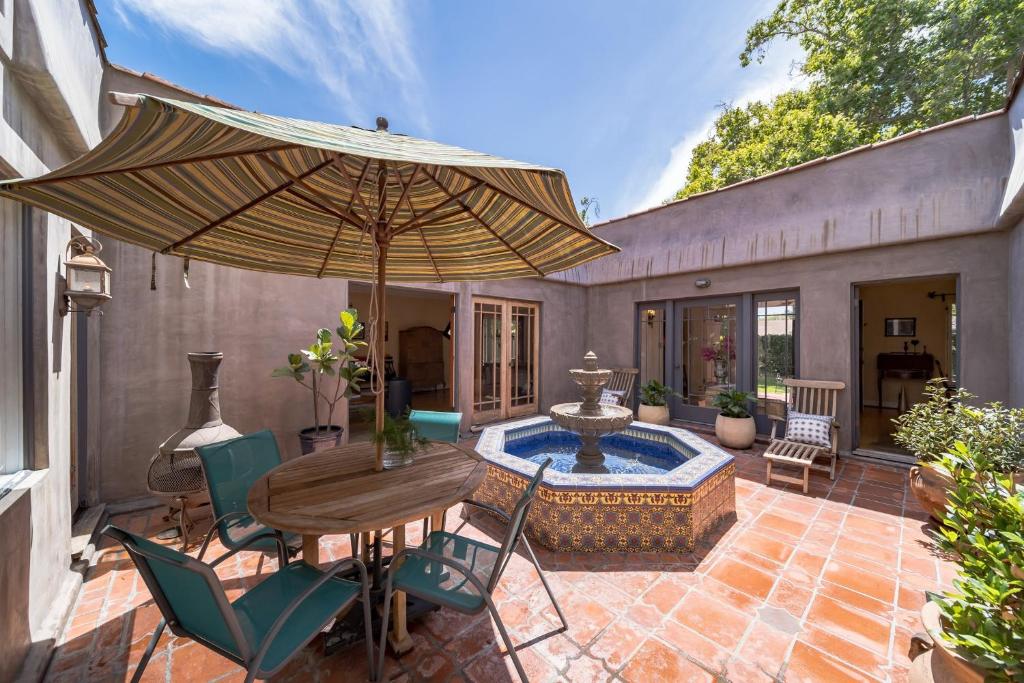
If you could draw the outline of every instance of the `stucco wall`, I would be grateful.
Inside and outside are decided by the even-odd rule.
[[[854,256],[838,254],[791,261],[701,272],[713,282],[709,290],[696,289],[693,275],[680,275],[592,287],[587,290],[588,322],[587,333],[591,348],[609,364],[633,364],[636,302],[792,289],[800,289],[800,341],[799,374],[805,378],[842,380],[850,385],[854,378],[852,367],[852,285],[901,278],[959,274],[962,299],[961,379],[964,386],[986,400],[1008,400],[1009,383],[1005,369],[1008,361],[1007,276],[1007,234],[994,231],[988,234],[861,251]],[[852,391],[846,390],[841,399],[839,418],[842,425],[851,425]],[[850,449],[851,429],[841,430],[841,449]]]
[[[1009,330],[1009,401],[1012,406],[1024,406],[1024,331],[1024,219],[1008,232],[1008,308]]]

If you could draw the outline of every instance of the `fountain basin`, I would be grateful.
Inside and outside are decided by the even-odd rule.
[[[527,523],[527,532],[542,545],[556,551],[609,552],[689,552],[721,523],[735,518],[735,467],[732,455],[686,430],[635,422],[620,433],[600,438],[607,472],[574,471],[573,435],[545,416],[485,428],[475,449],[488,461],[487,477],[473,497],[509,512],[547,454],[555,458],[555,465],[546,471]]]

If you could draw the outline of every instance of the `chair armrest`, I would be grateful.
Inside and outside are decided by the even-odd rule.
[[[482,509],[493,513],[503,518],[507,522],[511,521],[510,515],[497,507],[487,504],[468,499],[465,499],[461,501],[463,505],[468,505]]]
[[[237,547],[225,553],[208,565],[212,568],[215,567],[230,557],[247,548],[255,542],[269,538],[274,540],[278,546],[279,556],[279,562],[282,567],[287,564],[287,549],[282,534],[276,530],[269,530],[255,534]]]
[[[204,539],[204,541],[198,554],[197,559],[202,560],[214,533],[218,528],[220,523],[231,518],[248,516],[248,513],[244,511],[233,511],[224,514],[213,520],[211,526]]]
[[[255,656],[250,665],[250,670],[259,671],[259,667],[262,661],[277,635],[297,608],[317,590],[344,570],[354,566],[358,568],[362,590],[362,598],[367,606],[369,602],[368,581],[367,569],[361,561],[355,558],[347,558],[336,562],[323,572],[323,575],[311,584],[289,603],[273,623],[261,642]]]
[[[392,561],[390,567],[397,568],[406,556],[415,556],[424,558],[443,565],[460,573],[479,591],[480,595],[485,595],[487,590],[478,578],[472,573],[471,569],[456,561],[418,548],[408,548],[398,553]],[[394,574],[389,573],[389,584]]]

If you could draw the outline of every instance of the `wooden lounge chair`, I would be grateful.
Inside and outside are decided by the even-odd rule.
[[[632,402],[632,395],[634,388],[636,378],[639,373],[639,369],[635,368],[613,368],[611,378],[604,388],[609,391],[622,392],[622,397],[618,405],[629,406]]]
[[[784,427],[781,436],[776,437],[781,422],[784,426],[786,416],[770,415],[773,422],[770,445],[762,456],[767,460],[766,485],[770,485],[773,480],[801,484],[804,494],[808,492],[810,469],[825,471],[834,481],[838,441],[838,424],[835,419],[837,411],[839,393],[845,388],[845,383],[837,381],[786,379],[782,383],[788,387],[788,410],[832,418],[830,446],[827,447],[786,440]],[[773,464],[790,465],[803,468],[803,478],[773,472]],[[815,461],[828,458],[828,464]]]

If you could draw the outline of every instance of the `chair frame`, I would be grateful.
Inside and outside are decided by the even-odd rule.
[[[461,574],[477,590],[485,605],[477,610],[466,610],[452,604],[445,605],[462,613],[475,614],[485,610],[489,611],[498,628],[499,632],[521,680],[527,683],[528,679],[491,595],[517,548],[522,543],[562,624],[557,633],[568,630],[568,622],[541,568],[538,560],[525,535],[526,519],[532,506],[534,495],[524,500],[520,499],[511,515],[499,508],[467,499],[461,503],[484,510],[505,520],[506,524],[512,524],[512,518],[521,512],[521,523],[514,534],[507,533],[494,564],[494,568],[486,585],[473,573],[471,568],[455,560],[418,548],[407,548],[397,554],[391,563],[385,589],[384,612],[381,628],[381,641],[377,671],[382,673],[393,590],[394,571],[406,557],[419,557],[444,566]],[[435,596],[422,593],[404,586],[403,591],[425,600],[433,600]],[[545,468],[551,463],[550,458],[538,471],[534,481],[539,481]],[[456,533],[469,521],[467,517],[452,534]]]
[[[845,382],[824,380],[783,379],[783,384],[790,389],[787,403],[789,410],[832,417],[830,446],[826,447],[785,440],[784,432],[781,437],[777,437],[779,426],[786,422],[786,416],[771,415],[772,424],[771,441],[763,456],[767,460],[766,475],[766,485],[770,486],[773,480],[801,485],[804,494],[808,493],[810,470],[828,472],[830,480],[834,480],[837,458],[839,425],[836,419],[839,395],[846,387]],[[803,477],[795,477],[773,471],[773,464],[790,465],[803,468]],[[828,465],[816,462],[819,458],[828,458]]]
[[[258,540],[273,539],[278,546],[279,557],[287,558],[287,550],[281,535],[272,530],[258,533],[208,564],[183,554],[180,565],[195,572],[204,579],[214,599],[217,608],[238,648],[239,656],[183,628],[177,621],[174,610],[162,590],[148,563],[154,561],[173,564],[171,560],[155,555],[136,546],[131,538],[115,527],[108,527],[102,532],[120,542],[128,552],[163,616],[156,628],[131,679],[132,683],[139,683],[165,628],[169,628],[174,635],[188,638],[218,653],[246,669],[245,683],[250,683],[257,678],[268,678],[284,668],[294,655],[314,638],[320,630],[315,632],[275,669],[263,670],[260,666],[278,634],[295,610],[319,588],[332,578],[352,569],[358,570],[362,591],[340,607],[343,611],[361,597],[366,631],[367,651],[371,680],[377,681],[372,639],[368,575],[365,565],[355,557],[338,561],[323,571],[323,575],[292,600],[276,619],[255,650],[246,638],[217,577],[214,568]],[[321,630],[331,621],[332,617],[319,626]],[[282,568],[288,564],[285,558]]]
[[[608,382],[604,388],[613,391],[624,391],[623,395],[619,403],[620,406],[628,406],[632,405],[634,391],[636,380],[640,372],[638,368],[612,368],[612,374]]]

